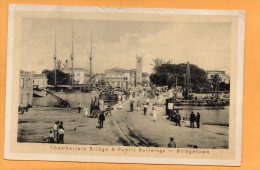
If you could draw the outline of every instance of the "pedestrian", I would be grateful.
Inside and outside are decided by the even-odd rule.
[[[122,98],[121,94],[118,94],[118,101],[121,101],[122,99]]]
[[[86,105],[84,109],[85,115],[86,117],[91,116],[89,114],[88,107]]]
[[[198,111],[195,119],[197,127],[198,128],[200,128],[200,113]]]
[[[54,136],[54,134],[52,130],[51,129],[48,137],[48,143],[55,143]]]
[[[140,109],[140,101],[137,101],[136,107],[137,106],[136,110],[139,111]]]
[[[55,143],[55,141],[54,134],[52,130],[50,130],[50,132],[48,136],[47,141],[49,143]]]
[[[60,125],[58,132],[59,136],[58,141],[58,143],[64,144],[64,134],[65,134],[63,125]]]
[[[176,144],[173,137],[172,138],[171,136],[170,141],[168,144],[168,148],[176,148]]]
[[[124,93],[122,96],[122,101],[124,104],[126,96]]]
[[[190,115],[190,128],[194,128],[195,115],[193,111],[192,111]]]
[[[78,105],[78,113],[80,113],[82,108],[80,102]]]
[[[103,128],[103,122],[105,121],[105,117],[103,112],[101,112],[98,119],[99,127],[99,128]]]
[[[132,100],[131,99],[130,106],[130,111],[133,112],[133,110],[134,104]]]
[[[148,99],[147,97],[146,102],[149,107],[149,98]]]
[[[181,116],[178,110],[176,112],[176,126],[181,126],[181,122],[180,124],[181,120]]]
[[[148,107],[147,103],[145,103],[144,106],[144,115],[146,115]]]
[[[105,112],[108,108],[108,106],[106,102],[104,105],[104,110]]]
[[[123,107],[121,103],[121,101],[119,101],[118,104],[118,109],[120,109],[120,111]]]
[[[133,98],[133,96],[131,92],[129,96],[130,102]]]
[[[53,128],[54,138],[57,143],[58,141],[58,131],[59,125],[59,121],[55,121]]]
[[[152,109],[153,122],[155,122],[157,118],[157,114],[156,107],[155,105]]]
[[[171,110],[170,113],[170,120],[174,122],[176,122],[176,114],[175,110]]]

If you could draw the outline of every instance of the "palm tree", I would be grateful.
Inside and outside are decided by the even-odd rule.
[[[156,72],[157,72],[158,69],[164,64],[170,64],[171,62],[171,60],[170,59],[166,61],[161,58],[154,58],[152,61],[154,62],[151,64],[149,64],[153,66],[153,71]]]
[[[214,74],[216,75],[213,75],[212,80],[212,84],[214,92],[214,97],[215,95],[216,99],[218,99],[219,87],[220,82],[221,78],[218,74]]]

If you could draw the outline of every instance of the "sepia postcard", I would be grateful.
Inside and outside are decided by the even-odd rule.
[[[12,160],[34,160],[123,163],[213,165],[240,166],[241,160],[244,48],[245,15],[243,11],[201,10],[153,9],[108,8],[98,7],[41,6],[32,5],[9,5],[8,36],[7,75],[6,89],[5,138],[4,158]]]

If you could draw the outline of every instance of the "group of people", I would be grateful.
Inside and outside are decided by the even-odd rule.
[[[52,131],[51,129],[50,132],[47,138],[46,138],[43,140],[47,140],[48,143],[58,143],[63,144],[64,142],[64,138],[65,130],[64,132],[63,122],[61,121],[55,121]]]
[[[195,127],[194,123],[196,122],[196,127],[199,128],[200,128],[200,114],[201,113],[197,112],[196,116],[193,111],[192,111],[189,117],[190,124],[190,128],[194,128]],[[177,124],[175,125],[177,126],[181,126],[181,119],[182,119],[181,115],[178,110],[173,110],[172,113],[171,112],[168,118],[169,119]],[[188,119],[186,116],[186,121]],[[185,118],[183,118],[184,119],[185,121]]]
[[[136,107],[136,111],[139,111],[141,107],[141,102],[138,100],[136,104],[132,99],[130,102],[130,111],[133,112],[134,110],[135,105]]]
[[[142,105],[142,103],[138,100],[136,103],[136,105],[135,103],[132,99],[130,102],[130,112],[133,112],[134,111],[134,107],[136,106],[136,111],[139,111]],[[152,110],[151,113],[153,118],[153,122],[155,122],[157,118],[157,109],[156,104],[155,102],[152,106]],[[149,102],[149,98],[146,98],[148,99],[144,102],[143,106],[143,110],[145,116],[146,115],[148,111]]]
[[[196,116],[193,111],[192,111],[190,115],[190,128],[194,128],[194,122],[196,122],[197,129],[198,128],[200,128],[200,114],[198,111]]]
[[[173,110],[172,119],[176,124],[176,126],[181,126],[181,116],[178,110],[174,111]]]
[[[89,116],[89,111],[87,106],[85,106],[84,110],[85,116]],[[79,102],[77,109],[78,107],[78,113],[81,113],[82,107],[80,103]]]

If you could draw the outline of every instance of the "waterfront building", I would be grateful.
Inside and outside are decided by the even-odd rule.
[[[73,68],[73,74],[74,84],[84,84],[88,81],[90,77],[89,72],[87,69],[81,68]],[[67,67],[68,68],[64,68],[63,71],[64,73],[71,74],[71,68]]]
[[[230,77],[229,75],[224,72],[226,71],[212,70],[211,71],[207,71],[207,77],[208,81],[211,81],[216,73],[217,74],[218,74],[220,78],[220,82],[222,82],[226,84],[230,84]]]
[[[127,89],[130,84],[131,70],[129,70],[121,68],[113,68],[105,70],[105,79],[106,83],[112,86],[113,87],[117,87]]]
[[[30,105],[32,105],[33,95],[33,73],[31,72],[20,70],[20,82],[19,87],[20,85],[19,92],[19,104],[23,106],[24,107]]]
[[[46,88],[48,84],[48,80],[46,74],[33,74],[33,86],[34,90],[36,88]]]
[[[102,82],[105,82],[105,74],[103,73],[98,73],[96,74],[95,75],[95,79],[94,77],[95,83],[96,84],[98,84]]]

